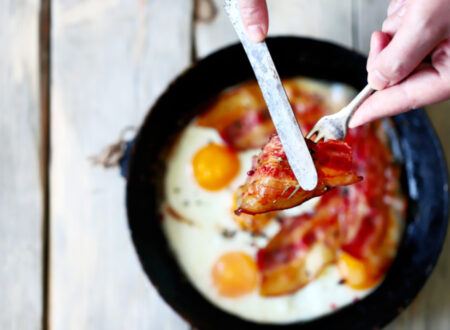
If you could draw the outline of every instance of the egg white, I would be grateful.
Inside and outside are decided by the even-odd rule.
[[[183,132],[169,159],[165,181],[166,202],[178,213],[191,223],[180,221],[165,211],[163,229],[173,252],[181,267],[190,281],[201,293],[204,297],[221,309],[245,319],[261,323],[287,323],[315,318],[333,311],[367,295],[371,290],[354,290],[345,285],[339,285],[340,277],[336,265],[329,265],[317,279],[295,293],[278,297],[261,297],[257,290],[239,298],[227,298],[219,295],[213,284],[211,273],[214,264],[222,254],[232,251],[243,251],[255,258],[258,249],[266,244],[269,238],[274,236],[279,231],[279,224],[273,220],[264,230],[266,237],[254,237],[249,233],[240,229],[233,220],[231,210],[234,190],[246,180],[246,172],[251,168],[252,156],[258,153],[259,149],[239,153],[240,171],[229,187],[216,192],[207,191],[198,185],[193,175],[192,160],[198,150],[211,142],[224,144],[216,130],[197,126],[192,122]],[[294,215],[312,211],[319,198],[315,198],[297,207],[283,211],[287,214]],[[221,233],[224,229],[237,232],[232,238],[226,238]]]

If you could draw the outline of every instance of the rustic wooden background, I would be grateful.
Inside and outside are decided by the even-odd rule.
[[[0,139],[2,145],[0,163],[0,329],[188,329],[188,325],[161,300],[144,275],[131,243],[124,207],[124,181],[115,169],[106,170],[92,165],[87,159],[117,138],[120,131],[127,125],[138,126],[155,98],[178,73],[194,61],[227,44],[237,40],[221,9],[221,1],[201,0],[0,0]],[[287,34],[309,36],[333,41],[367,53],[370,33],[381,26],[388,4],[388,0],[269,0],[271,35]],[[418,298],[388,329],[450,329],[450,249],[448,240],[437,267]],[[429,107],[427,111],[440,136],[448,159],[450,155],[450,106],[449,102]]]

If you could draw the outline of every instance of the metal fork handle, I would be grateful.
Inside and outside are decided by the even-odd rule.
[[[366,85],[366,87],[343,109],[341,111],[342,116],[346,118],[346,124],[348,124],[348,122],[355,111],[374,91],[374,89],[372,89],[370,85]]]

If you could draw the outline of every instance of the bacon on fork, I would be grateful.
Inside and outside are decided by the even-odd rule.
[[[238,189],[236,194],[237,202],[237,213],[257,214],[294,207],[314,197],[322,195],[329,190],[335,187],[352,184],[358,182],[362,179],[353,172],[351,149],[345,142],[332,140],[317,143],[307,140],[318,174],[318,185],[313,191],[306,191],[301,189],[290,167],[278,136],[274,135],[264,147],[249,175],[245,184]]]
[[[226,91],[221,94],[212,102],[205,104],[206,111],[199,116],[197,124],[202,127],[211,127],[216,129],[227,144],[238,151],[262,147],[276,131],[260,90],[256,82],[252,81],[240,86],[232,90]],[[302,131],[309,131],[313,126],[322,116],[326,114],[326,105],[323,99],[319,96],[313,93],[308,92],[305,88],[289,80],[283,82],[295,114],[301,127]]]

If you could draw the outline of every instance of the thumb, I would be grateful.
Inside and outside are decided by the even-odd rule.
[[[268,28],[268,13],[267,6],[265,0],[238,0],[239,6],[244,27],[246,31],[249,38],[254,42],[260,42],[264,40],[267,34]]]
[[[372,88],[379,90],[391,85],[398,83],[410,74],[415,69],[443,38],[443,33],[429,26],[424,26],[415,22],[409,22],[405,21],[400,27],[389,44],[385,47],[371,64],[369,70],[368,77],[368,81]]]

